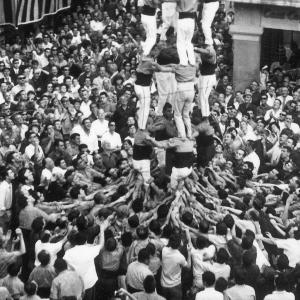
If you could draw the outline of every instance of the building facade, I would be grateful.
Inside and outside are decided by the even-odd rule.
[[[274,31],[273,33],[274,37],[278,37],[279,33],[283,44],[288,44],[292,39],[300,44],[300,0],[230,0],[234,3],[235,19],[234,24],[231,25],[230,30],[233,40],[234,61],[233,80],[236,85],[236,89],[241,90],[249,85],[249,80],[259,80],[259,74],[262,62],[262,50],[272,45],[266,45],[262,47],[263,38],[266,33]]]

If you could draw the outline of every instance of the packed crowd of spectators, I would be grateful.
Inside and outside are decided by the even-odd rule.
[[[60,22],[52,28],[41,23],[38,33],[30,32],[23,41],[18,35],[14,41],[7,41],[0,50],[0,224],[0,300],[36,300],[47,297],[53,300],[97,299],[168,300],[196,299],[201,300],[300,299],[300,209],[299,205],[300,189],[300,86],[297,82],[300,60],[298,47],[294,44],[290,55],[262,68],[258,82],[249,77],[249,87],[242,91],[235,90],[235,84],[232,80],[232,42],[228,27],[234,20],[234,13],[221,1],[212,25],[213,46],[216,53],[216,83],[210,87],[208,116],[204,116],[203,87],[198,82],[204,55],[208,54],[201,26],[201,13],[197,15],[194,38],[196,65],[192,89],[179,92],[192,94],[193,102],[181,104],[183,124],[178,109],[178,92],[163,94],[172,83],[158,71],[179,73],[176,46],[176,28],[171,27],[165,32],[166,40],[158,39],[164,30],[160,8],[156,12],[158,42],[149,54],[157,58],[157,63],[150,61],[151,75],[149,117],[142,123],[141,116],[145,109],[141,103],[141,85],[136,83],[137,73],[145,69],[142,52],[147,34],[141,24],[141,1],[110,1],[88,1],[62,14]],[[178,82],[178,88],[187,87],[186,82]],[[175,61],[168,70],[166,61]]]

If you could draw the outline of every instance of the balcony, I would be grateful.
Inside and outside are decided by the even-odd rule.
[[[280,6],[289,7],[300,8],[300,0],[231,0],[232,2],[243,3],[252,4],[263,5],[267,5]]]

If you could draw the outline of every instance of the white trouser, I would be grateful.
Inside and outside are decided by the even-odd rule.
[[[195,65],[195,59],[194,48],[192,43],[193,33],[194,35],[195,22],[194,18],[185,18],[183,19],[178,19],[177,40],[177,49],[180,61],[180,64],[184,65],[188,65],[189,62],[191,65]]]
[[[166,102],[170,103],[173,107],[173,99],[176,93],[177,87],[177,82],[175,78],[175,74],[170,72],[157,72],[155,75],[156,79],[158,95],[159,95],[157,111],[157,115],[162,117],[163,113],[163,108]]]
[[[140,172],[143,178],[144,182],[144,184],[148,184],[150,177],[151,179],[150,166],[150,160],[144,159],[146,160],[133,160],[133,167],[136,171]]]
[[[170,27],[171,26],[173,26],[175,31],[177,30],[177,26],[178,14],[176,10],[177,4],[176,2],[165,2],[163,3],[162,4],[162,18],[163,24],[162,24],[160,40],[165,41],[166,39],[166,33]]]
[[[146,129],[147,122],[149,114],[151,98],[150,88],[149,86],[145,86],[135,85],[135,92],[138,98],[139,102],[139,108],[137,112],[138,126],[139,129]]]
[[[211,75],[199,76],[199,83],[198,87],[199,91],[198,102],[198,106],[201,110],[202,117],[207,117],[210,115],[209,102],[209,97],[212,90],[216,85],[216,75],[215,74]]]
[[[202,27],[203,33],[205,37],[205,44],[209,45],[213,45],[212,33],[211,26],[214,19],[216,13],[219,7],[219,1],[214,1],[216,2],[204,3],[202,13]]]
[[[192,132],[190,115],[192,104],[195,94],[194,86],[194,82],[177,82],[177,92],[174,105],[174,118],[175,122],[178,132],[178,136],[185,139],[186,135],[191,138]]]
[[[173,167],[172,170],[171,176],[170,180],[171,188],[174,189],[177,187],[179,181],[186,178],[187,177],[192,173],[192,167],[178,168]]]
[[[156,15],[152,16],[150,16],[142,14],[141,17],[141,21],[146,33],[146,39],[143,45],[143,54],[147,56],[151,53],[150,52],[155,44],[157,39],[157,30]]]

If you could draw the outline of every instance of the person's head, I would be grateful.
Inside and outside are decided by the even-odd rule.
[[[222,277],[220,277],[216,280],[215,285],[215,290],[221,293],[222,293],[227,289],[228,285],[228,284],[227,280]]]
[[[282,103],[280,99],[275,99],[273,106],[274,109],[278,110],[280,108]]]
[[[218,222],[216,226],[216,233],[217,235],[221,235],[225,236],[227,233],[227,227],[225,223],[223,222]]]
[[[70,141],[74,144],[78,146],[80,145],[80,134],[76,133],[72,133],[74,134],[71,134],[70,139]]]
[[[204,273],[202,275],[202,280],[205,287],[210,287],[214,286],[215,282],[215,274],[213,272],[209,271],[204,271]]]
[[[105,242],[105,245],[104,246],[105,250],[109,252],[113,252],[117,247],[117,241],[112,237],[108,238]]]
[[[38,254],[37,257],[42,267],[43,266],[47,266],[50,262],[50,253],[45,250],[41,250]]]
[[[7,268],[7,272],[10,276],[14,277],[18,276],[18,275],[20,272],[21,268],[21,264],[18,262],[12,262],[14,263],[10,263]]]
[[[84,120],[83,118],[82,124],[84,129],[89,131],[91,128],[91,120],[89,118],[85,118]]]
[[[235,153],[235,159],[239,161],[242,161],[245,155],[245,151],[244,150],[240,148],[241,149],[238,149]]]
[[[115,129],[116,125],[114,121],[110,121],[109,124],[108,123],[110,133],[114,133],[115,131]]]
[[[277,262],[277,267],[279,271],[283,271],[287,269],[288,269],[289,265],[289,260],[287,256],[284,254],[282,254],[278,257]]]
[[[18,175],[18,179],[20,183],[25,184],[31,185],[34,181],[34,179],[33,174],[31,170],[27,168],[23,168],[19,171]]]
[[[145,248],[144,248],[140,250],[138,254],[138,262],[143,263],[147,265],[149,264],[150,256],[150,255],[147,249]]]
[[[181,244],[181,240],[180,235],[176,234],[172,234],[169,239],[169,247],[171,247],[173,249],[177,249],[179,248]]]
[[[24,290],[28,297],[29,296],[34,296],[36,294],[38,287],[37,283],[33,281],[28,281],[24,286]]]
[[[170,103],[166,103],[164,106],[163,110],[163,114],[166,119],[171,119],[173,115],[172,105]]]
[[[156,282],[154,276],[150,275],[146,276],[143,282],[143,286],[145,291],[147,294],[151,294],[155,292],[156,288]]]
[[[223,264],[228,262],[229,256],[228,252],[223,248],[220,248],[217,253],[217,255],[216,259],[217,263]]]
[[[137,227],[136,231],[137,237],[141,240],[146,240],[148,238],[149,234],[148,228],[144,226],[141,225]]]

